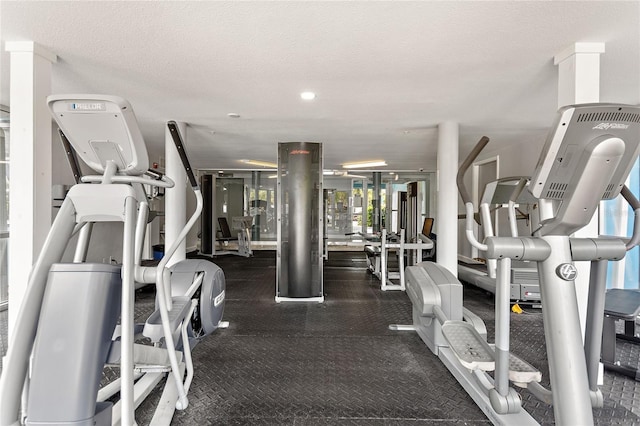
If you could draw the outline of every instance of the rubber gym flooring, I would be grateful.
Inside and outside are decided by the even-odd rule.
[[[227,286],[225,317],[230,323],[230,328],[218,330],[193,350],[196,371],[190,394],[190,405],[187,410],[175,414],[172,425],[484,425],[490,423],[439,361],[413,332],[396,332],[389,330],[388,324],[411,324],[411,306],[405,292],[382,292],[378,280],[367,271],[362,252],[331,252],[324,268],[325,304],[276,304],[274,300],[276,267],[274,251],[263,251],[250,258],[227,256],[213,260],[225,271]],[[606,407],[594,410],[596,425],[640,424],[640,388],[637,381],[606,371],[602,388]],[[543,384],[548,384],[541,310],[526,308],[524,314],[512,314],[512,350],[543,371]],[[465,305],[485,320],[490,342],[493,338],[493,296],[471,287],[465,287]],[[526,390],[519,390],[525,407],[540,424],[553,424],[553,408],[535,400]],[[153,307],[153,290],[144,289],[137,292],[137,313],[142,316]],[[147,424],[151,417],[155,398],[153,394],[136,412],[138,424]],[[640,354],[636,347],[618,343],[623,358],[637,362]],[[6,311],[0,314],[0,350],[6,352]]]

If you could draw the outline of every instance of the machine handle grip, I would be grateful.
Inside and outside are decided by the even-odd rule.
[[[188,178],[191,185],[194,190],[199,189],[199,185],[197,180],[194,174],[192,169],[184,147],[183,140],[181,136],[176,121],[168,121],[167,125],[170,131],[171,135],[186,172]]]
[[[640,208],[640,202],[626,185],[623,185],[623,187],[621,191],[621,194],[624,198],[630,205],[633,210]]]
[[[633,231],[631,239],[626,243],[626,247],[627,251],[629,251],[640,243],[640,202],[625,184],[620,192],[623,197],[629,204],[634,211],[634,218]]]
[[[76,154],[68,139],[61,129],[58,129],[59,134],[64,148],[67,159],[72,170],[72,171],[76,185],[82,182],[82,175]]]
[[[456,180],[460,195],[464,203],[471,203],[472,201],[471,197],[464,183],[464,176],[466,172],[473,162],[488,143],[490,138],[483,136],[476,145],[459,168],[457,175]]]

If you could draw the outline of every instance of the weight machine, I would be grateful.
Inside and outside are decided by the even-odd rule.
[[[253,224],[253,216],[232,216],[230,226],[226,216],[219,215],[217,205],[219,194],[219,179],[209,173],[201,176],[203,199],[203,210],[201,224],[200,243],[200,253],[207,256],[234,255],[245,257],[251,257],[253,253],[251,246],[251,231]],[[244,194],[236,194],[235,201],[236,206],[242,206]],[[237,243],[237,250],[230,249],[229,244],[232,240]],[[242,179],[232,179],[230,180],[242,182]],[[225,189],[224,194],[232,192]]]

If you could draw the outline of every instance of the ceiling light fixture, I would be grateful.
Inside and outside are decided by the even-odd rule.
[[[316,94],[314,92],[306,91],[300,94],[301,99],[309,101],[313,100],[316,98]]]
[[[240,118],[240,114],[231,112],[226,115],[230,118]]]
[[[347,169],[356,168],[378,167],[379,166],[387,166],[387,164],[385,160],[371,160],[367,161],[346,163],[345,162],[342,166]]]
[[[277,169],[278,165],[275,163],[265,161],[257,160],[244,159],[240,160],[242,163],[252,165],[265,167],[269,168],[273,168]]]

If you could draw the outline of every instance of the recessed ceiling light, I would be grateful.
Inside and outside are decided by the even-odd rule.
[[[239,118],[240,116],[240,114],[236,113],[229,113],[226,115],[230,118]]]
[[[309,100],[313,100],[316,98],[316,94],[314,92],[306,91],[300,94],[301,99],[311,101]]]
[[[354,168],[361,168],[372,167],[385,166],[388,164],[383,160],[371,160],[367,161],[357,162],[348,163],[344,163],[342,166],[347,169]]]

